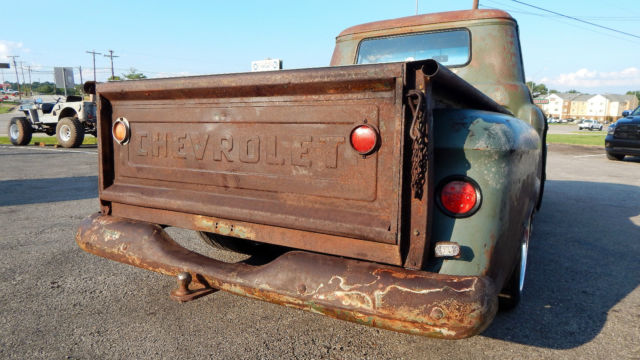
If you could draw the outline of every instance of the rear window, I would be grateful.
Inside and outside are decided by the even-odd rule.
[[[366,39],[362,40],[359,45],[357,61],[358,64],[365,64],[410,61],[429,59],[433,59],[447,66],[458,66],[467,64],[470,59],[470,35],[468,31],[463,29],[449,31],[412,34]]]

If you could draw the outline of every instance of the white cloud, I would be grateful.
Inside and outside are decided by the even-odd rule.
[[[561,74],[555,77],[544,77],[539,81],[549,87],[570,88],[594,88],[613,87],[636,88],[640,86],[640,69],[635,67],[630,67],[620,71],[606,72],[601,72],[594,70],[583,68],[571,73]]]
[[[4,61],[8,61],[11,59],[7,56],[19,55],[27,50],[23,46],[22,42],[15,42],[3,40],[0,40],[0,60]]]

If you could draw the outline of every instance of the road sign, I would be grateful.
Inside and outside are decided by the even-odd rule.
[[[252,61],[251,66],[251,72],[266,71],[281,70],[282,68],[282,60],[278,59],[268,59],[264,60]]]
[[[69,67],[54,67],[54,74],[56,86],[58,88],[71,88],[75,86],[73,74],[73,68]]]
[[[5,69],[11,68],[10,67],[9,63],[0,63],[0,68]]]

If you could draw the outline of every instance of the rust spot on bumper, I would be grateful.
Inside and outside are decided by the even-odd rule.
[[[85,251],[117,261],[165,274],[175,276],[182,272],[189,272],[195,281],[206,282],[208,286],[242,295],[372,326],[403,332],[443,338],[458,339],[478,334],[488,326],[497,311],[496,291],[489,277],[450,276],[298,251],[285,253],[268,264],[257,266],[240,263],[225,263],[188,250],[173,241],[158,225],[96,214],[83,221],[76,235],[77,244]]]

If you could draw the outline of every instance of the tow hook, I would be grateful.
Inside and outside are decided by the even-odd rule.
[[[190,273],[186,272],[182,272],[177,275],[177,283],[178,287],[170,292],[170,297],[174,300],[182,303],[183,302],[191,301],[203,296],[207,295],[216,291],[217,290],[206,285],[201,284],[199,288],[193,289],[189,288],[192,281],[192,277]]]

